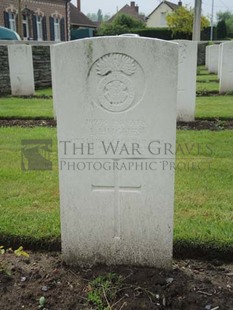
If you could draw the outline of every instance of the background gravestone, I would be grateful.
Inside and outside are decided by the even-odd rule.
[[[53,85],[56,96],[56,109],[58,130],[61,218],[62,252],[67,263],[76,265],[102,263],[153,266],[170,268],[172,261],[174,189],[174,169],[176,126],[177,73],[178,63],[178,44],[154,39],[118,37],[87,39],[53,46],[53,70],[55,66]]]
[[[52,84],[53,94],[53,115],[55,120],[56,118],[56,105],[55,107],[56,101],[56,96],[55,87],[53,87],[53,82],[55,78],[56,72],[55,74],[56,68],[54,64],[53,65],[54,60],[53,49],[54,45],[51,45],[50,48],[50,54],[51,68],[53,68],[52,72],[51,73]]]
[[[218,78],[219,80],[221,75],[222,61],[222,42],[219,46],[219,54],[218,69]]]
[[[190,121],[194,121],[195,117],[196,95],[196,82],[197,60],[197,42],[193,41],[181,40],[176,41],[179,45],[179,58],[178,81],[177,106],[177,120],[186,122]]]
[[[219,56],[219,45],[210,45],[208,51],[208,69],[209,73],[213,73],[218,74],[218,70]]]
[[[209,64],[209,50],[210,46],[206,46],[205,53],[205,66],[208,70]]]
[[[221,49],[222,49],[221,54],[221,61],[220,80],[220,93],[222,93],[229,92],[233,90],[233,43],[231,42],[226,42],[228,43],[223,43]]]
[[[16,44],[18,45],[8,45],[9,68],[10,70],[11,92],[13,96],[27,96],[34,95],[35,88],[34,83],[33,63],[32,56],[32,47],[27,45],[22,45]]]

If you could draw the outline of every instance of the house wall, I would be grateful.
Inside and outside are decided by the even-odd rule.
[[[147,26],[150,27],[167,27],[167,24],[165,24],[165,25],[160,22],[162,22],[161,17],[162,13],[165,13],[166,15],[173,12],[173,10],[168,6],[164,3],[162,3],[149,17],[147,21]]]
[[[50,44],[42,45],[44,44],[38,44],[35,42],[31,41],[32,48],[33,64],[35,87],[36,89],[46,87],[51,87],[52,83],[51,72],[50,49]],[[10,77],[9,71],[8,52],[8,44],[14,44],[13,41],[8,43],[9,42],[4,41],[4,45],[0,45],[0,94],[11,94]],[[18,40],[16,44],[20,43]]]
[[[65,38],[67,41],[66,20],[66,1],[64,0],[21,0],[21,9],[22,11],[25,7],[35,12],[41,11],[46,17],[47,39],[48,40],[52,40],[51,36],[50,29],[49,17],[57,11],[58,14],[65,19]],[[4,19],[4,11],[12,5],[14,9],[18,12],[18,0],[0,0],[0,26],[5,26]]]

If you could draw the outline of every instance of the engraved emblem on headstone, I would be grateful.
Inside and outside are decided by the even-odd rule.
[[[91,69],[91,79],[97,79],[97,90],[95,86],[97,92],[94,96],[90,86],[90,88],[92,95],[92,101],[105,110],[112,112],[122,112],[126,111],[137,104],[142,97],[143,93],[139,94],[137,92],[138,82],[144,87],[144,74],[140,66],[135,59],[127,55],[118,53],[111,53],[99,58],[94,64]]]

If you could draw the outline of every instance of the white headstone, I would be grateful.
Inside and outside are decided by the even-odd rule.
[[[32,47],[28,45],[19,44],[15,45],[8,45],[8,50],[9,68],[10,72],[11,90],[12,95],[17,96],[23,96],[23,95],[27,96],[34,95],[35,90],[34,81],[33,63],[32,56]]]
[[[61,221],[62,251],[66,263],[76,265],[102,263],[111,264],[129,264],[170,268],[172,260],[174,184],[174,172],[173,168],[176,132],[176,109],[178,54],[178,44],[159,40],[131,37],[106,37],[104,38],[86,39],[54,46],[54,59],[53,64],[56,68],[53,85],[55,89],[58,132]]]
[[[218,78],[220,79],[221,74],[222,62],[222,44],[220,44],[219,47],[219,55],[218,70]]]
[[[213,73],[218,74],[218,70],[219,54],[219,45],[211,45],[208,50],[208,69],[209,73]]]
[[[209,50],[210,46],[208,46],[210,45],[206,46],[205,57],[205,66],[208,70],[209,64]]]
[[[53,68],[53,70],[51,72],[52,85],[53,93],[53,111],[54,119],[56,119],[56,105],[55,107],[56,101],[56,94],[55,87],[53,87],[54,82],[53,82],[55,78],[56,74],[55,72],[56,70],[56,66],[54,64],[54,60],[53,49],[54,45],[51,45],[50,48],[50,54],[51,68]]]
[[[222,43],[222,54],[221,63],[220,82],[220,93],[223,93],[233,91],[233,42]]]
[[[197,41],[177,40],[179,41],[175,41],[179,44],[179,58],[178,81],[177,114],[177,121],[194,121],[195,117],[196,90],[196,82],[197,60]]]

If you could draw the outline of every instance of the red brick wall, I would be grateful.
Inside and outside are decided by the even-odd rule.
[[[46,17],[47,31],[47,40],[51,40],[50,33],[50,29],[49,18],[52,14],[56,12],[64,17],[65,21],[65,33],[66,39],[67,41],[66,18],[66,1],[64,0],[21,0],[21,8],[22,10],[26,7],[34,12],[39,9],[44,13]],[[14,8],[18,9],[18,0],[0,0],[0,26],[4,26],[4,13],[5,9],[9,7],[11,4],[14,5]]]

